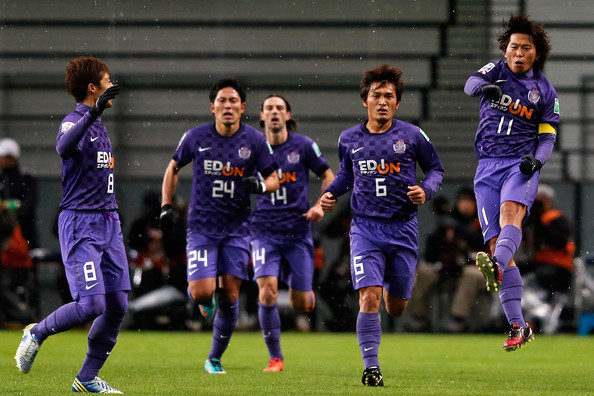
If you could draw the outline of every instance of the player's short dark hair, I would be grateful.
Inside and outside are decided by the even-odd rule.
[[[292,112],[290,104],[284,95],[275,93],[269,95],[265,97],[260,106],[260,111],[263,111],[264,104],[267,99],[275,97],[280,99],[284,101],[287,112]],[[291,118],[286,123],[287,131],[296,132],[298,120]],[[260,120],[258,124],[262,127],[266,126],[263,120]]]
[[[82,102],[87,96],[87,88],[89,83],[99,86],[105,73],[109,73],[109,69],[107,65],[98,59],[91,57],[78,57],[70,61],[67,66],[66,69],[65,81],[69,94],[73,96],[77,102]]]
[[[383,84],[393,84],[396,91],[397,102],[400,102],[403,91],[404,93],[402,78],[402,71],[396,67],[391,67],[386,64],[364,72],[360,85],[360,96],[364,102],[367,98],[371,85],[376,82],[379,82]]]
[[[538,25],[530,20],[528,15],[523,13],[517,16],[512,15],[507,23],[504,22],[504,30],[498,35],[497,39],[500,45],[499,47],[502,52],[506,51],[512,34],[516,33],[529,35],[532,39],[535,46],[538,58],[534,63],[533,68],[537,71],[542,70],[548,58],[551,49],[550,40],[542,25]]]
[[[230,78],[224,78],[217,81],[212,87],[210,91],[209,100],[210,98],[210,103],[214,103],[216,97],[219,91],[224,88],[230,87],[236,91],[239,95],[242,103],[246,102],[246,93],[244,89],[241,84],[237,80]]]

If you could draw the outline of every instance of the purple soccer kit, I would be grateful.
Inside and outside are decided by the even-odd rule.
[[[432,198],[441,183],[444,171],[436,150],[426,134],[419,127],[393,118],[391,127],[386,132],[377,134],[370,133],[363,123],[342,132],[339,142],[340,169],[334,181],[326,190],[338,197],[352,189],[351,206],[353,217],[350,234],[351,250],[351,277],[355,289],[372,286],[384,287],[391,295],[405,299],[410,298],[417,263],[418,235],[416,216],[418,209],[407,196],[408,187],[416,184],[416,167],[418,163],[425,176],[421,184],[428,200]],[[357,334],[365,367],[379,367],[378,353],[381,336],[381,328],[378,314],[359,312],[357,323]]]
[[[241,181],[257,171],[266,178],[278,168],[272,156],[272,150],[265,137],[261,132],[243,123],[232,136],[223,136],[216,131],[214,122],[191,129],[186,132],[181,139],[173,158],[179,168],[193,161],[193,181],[188,216],[187,257],[187,282],[208,278],[216,278],[218,273],[227,273],[244,280],[248,280],[247,265],[249,258],[249,230],[250,196],[241,185]],[[239,301],[231,302],[220,300],[213,324],[213,343],[207,359],[220,359],[227,347],[235,327],[239,311]]]
[[[92,117],[89,112],[90,106],[78,103],[75,111],[66,116],[61,123],[57,138],[56,148],[62,159],[62,186],[63,196],[59,218],[59,235],[62,257],[70,290],[74,301],[59,308],[34,327],[30,332],[42,341],[51,335],[94,320],[88,336],[89,340],[87,354],[78,376],[81,381],[87,381],[96,377],[115,344],[120,327],[127,309],[127,293],[130,289],[128,265],[114,193],[114,158],[110,140],[101,119]]]
[[[530,178],[519,171],[520,158],[526,154],[533,154],[544,163],[548,157],[538,156],[539,137],[556,135],[548,131],[539,134],[539,124],[548,123],[556,129],[559,123],[559,102],[557,93],[543,73],[530,71],[521,76],[517,76],[509,69],[504,60],[494,63],[489,63],[473,73],[471,78],[477,77],[490,84],[498,84],[504,93],[500,100],[496,101],[481,97],[480,106],[480,120],[475,139],[475,151],[479,160],[474,186],[481,225],[485,242],[500,234],[499,221],[499,205],[506,200],[524,203],[529,211],[536,195],[539,178],[539,171]]]
[[[290,131],[287,140],[281,144],[273,146],[273,155],[279,167],[280,188],[272,194],[258,196],[255,209],[251,216],[252,250],[252,262],[254,269],[254,277],[271,276],[279,278],[294,290],[305,291],[312,290],[314,265],[313,260],[313,242],[311,232],[311,223],[302,216],[309,210],[309,170],[313,171],[317,176],[321,176],[329,167],[316,143],[308,137]],[[276,358],[283,359],[280,344],[281,323],[277,305],[264,305],[259,303],[258,315],[261,328],[271,359]]]
[[[505,60],[488,63],[470,77],[465,90],[467,94],[477,95],[483,81],[489,84],[495,84],[501,86],[502,96],[499,100],[492,100],[482,96],[480,104],[480,120],[475,140],[475,151],[479,160],[474,182],[474,186],[480,222],[485,243],[498,236],[494,254],[502,272],[502,281],[499,295],[507,318],[510,325],[517,323],[521,326],[526,326],[521,310],[522,282],[520,272],[516,266],[508,267],[522,240],[522,230],[513,225],[506,225],[501,229],[499,223],[500,205],[507,200],[524,204],[528,214],[536,196],[539,180],[540,172],[536,172],[531,176],[521,172],[519,167],[522,155],[533,154],[543,165],[548,158],[554,144],[559,122],[559,101],[556,91],[543,73],[532,69],[521,75],[517,75],[510,70]]]
[[[187,269],[188,281],[216,277],[217,271],[232,274],[247,281],[247,263],[249,259],[249,232],[250,196],[241,185],[241,180],[259,171],[265,178],[275,171],[276,167],[270,146],[261,132],[243,123],[235,134],[229,137],[223,136],[217,132],[213,122],[191,129],[184,134],[172,159],[181,167],[193,161],[194,174],[188,216],[188,243],[187,248],[188,264]],[[227,245],[232,249],[226,254]]]
[[[311,235],[311,223],[302,216],[309,210],[308,184],[310,170],[320,177],[329,167],[316,143],[308,137],[291,132],[283,144],[273,146],[273,155],[279,167],[280,188],[274,194],[258,195],[255,209],[250,218],[252,239],[252,249],[255,278],[263,276],[278,276],[293,289],[304,291],[311,290],[313,271],[313,243]],[[290,268],[281,268],[281,261],[285,262]],[[292,276],[299,272],[302,276]]]

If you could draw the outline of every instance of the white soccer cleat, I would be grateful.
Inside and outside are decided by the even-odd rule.
[[[23,336],[15,355],[16,365],[19,370],[24,373],[28,373],[31,369],[42,342],[33,335],[32,335],[30,331],[37,323],[31,323],[24,328],[23,332]]]
[[[72,388],[72,392],[94,393],[115,394],[122,394],[124,393],[112,387],[106,382],[97,377],[89,381],[84,382],[80,381],[80,379],[77,374],[73,383]]]

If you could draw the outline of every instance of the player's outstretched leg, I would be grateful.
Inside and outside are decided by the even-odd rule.
[[[22,338],[15,355],[16,365],[19,370],[24,373],[28,373],[31,369],[33,363],[42,343],[35,335],[31,334],[31,329],[38,323],[31,323],[24,328]]]
[[[199,304],[199,309],[201,314],[205,319],[209,319],[210,318],[214,315],[216,307],[215,295],[213,292],[213,294],[210,301],[206,304]]]
[[[501,270],[497,264],[495,258],[491,258],[487,253],[483,252],[478,252],[476,256],[476,264],[478,268],[483,274],[485,278],[487,290],[491,292],[497,292],[501,286],[502,278]]]
[[[207,359],[205,362],[205,371],[210,374],[226,374],[226,372],[223,367],[219,359],[213,358],[211,359]]]
[[[95,393],[120,394],[124,393],[112,387],[106,382],[97,377],[89,381],[82,382],[77,375],[72,385],[72,392]]]
[[[380,369],[375,366],[366,368],[363,372],[362,379],[362,383],[366,386],[384,386],[383,379]]]
[[[527,324],[523,327],[518,325],[518,323],[514,323],[511,327],[508,338],[505,342],[503,346],[504,350],[508,352],[514,351],[520,348],[525,344],[530,342],[534,339],[534,335],[531,327]]]

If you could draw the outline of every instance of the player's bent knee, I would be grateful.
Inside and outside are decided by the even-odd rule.
[[[84,318],[88,321],[94,319],[105,312],[106,306],[105,295],[101,294],[96,295],[82,296],[77,302],[78,306],[80,307],[80,311],[87,317]]]

